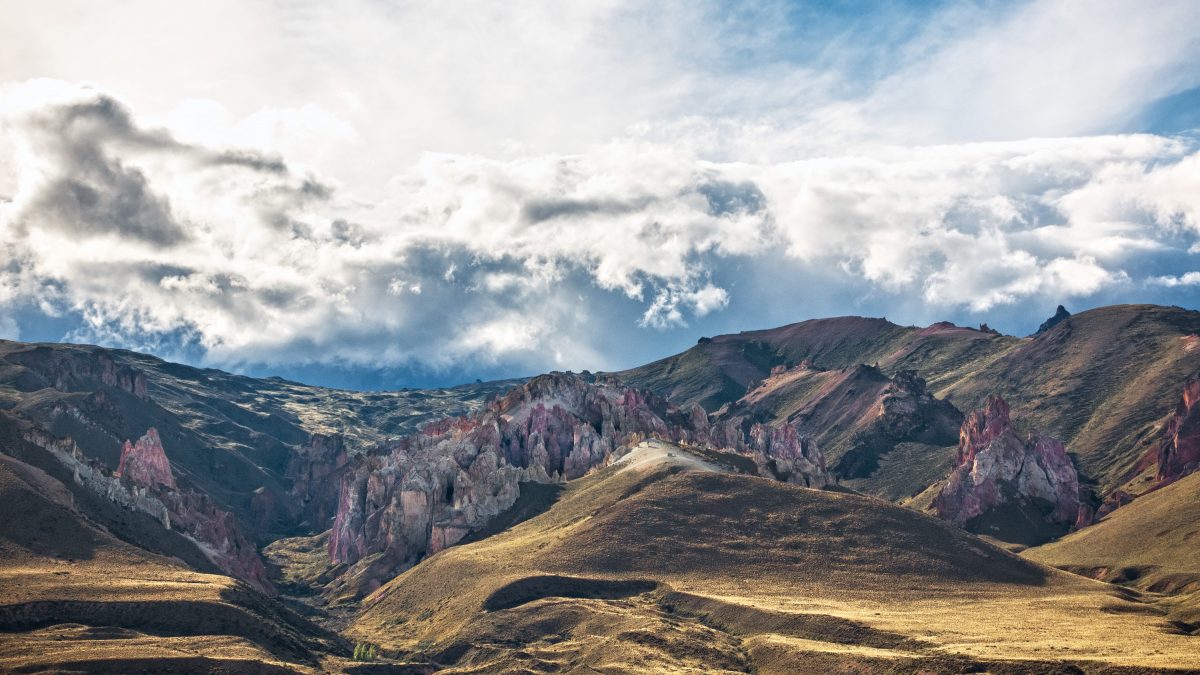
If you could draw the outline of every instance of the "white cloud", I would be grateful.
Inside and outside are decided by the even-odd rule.
[[[84,317],[84,338],[154,340],[173,335],[193,340],[216,362],[286,359],[439,364],[543,353],[595,354],[592,324],[605,318],[581,316],[575,298],[583,285],[643,303],[640,325],[660,329],[683,325],[737,303],[729,288],[712,281],[733,262],[784,250],[792,264],[858,271],[867,285],[897,296],[916,296],[933,306],[981,311],[1030,299],[1082,297],[1125,283],[1137,272],[1123,267],[1131,253],[1177,250],[1179,238],[1200,235],[1198,193],[1185,189],[1200,180],[1196,150],[1180,141],[1142,135],[894,148],[876,154],[772,164],[716,163],[652,143],[619,141],[587,154],[530,156],[505,161],[469,155],[429,154],[389,183],[389,199],[374,205],[343,199],[326,180],[270,154],[185,143],[142,123],[118,101],[95,90],[38,82],[5,93],[6,129],[18,145],[19,192],[5,209],[0,228],[17,264],[2,272],[5,303],[34,302]]]
[[[865,34],[834,23],[823,49],[797,37],[787,3],[766,1],[731,12],[721,3],[638,3],[619,0],[499,8],[489,3],[213,3],[185,8],[137,1],[110,7],[72,0],[6,3],[0,11],[0,83],[44,75],[101,83],[87,88],[48,79],[4,87],[0,107],[0,308],[33,307],[45,315],[81,316],[77,337],[146,347],[187,340],[218,365],[265,361],[451,365],[512,359],[526,366],[608,367],[605,338],[612,321],[667,331],[738,312],[774,281],[798,270],[858,275],[837,294],[966,313],[1095,296],[1117,289],[1187,285],[1193,272],[1175,269],[1183,251],[1200,252],[1200,154],[1190,139],[1111,133],[1156,99],[1200,84],[1197,3],[1052,2],[954,7],[907,25],[884,11]],[[787,268],[765,274],[753,268],[767,260]],[[47,10],[71,15],[72,21],[51,21]]]
[[[1200,285],[1200,272],[1192,271],[1176,276],[1158,276],[1149,278],[1148,281],[1153,284],[1169,287],[1188,286]]]

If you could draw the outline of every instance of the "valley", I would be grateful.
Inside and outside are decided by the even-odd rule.
[[[436,390],[349,392],[194,368],[135,353],[78,345],[0,342],[0,622],[0,667],[15,672],[107,672],[155,667],[155,672],[761,672],[1047,672],[1132,673],[1200,670],[1200,544],[1194,531],[1200,496],[1195,376],[1200,375],[1200,313],[1171,307],[1124,305],[1059,316],[1033,336],[1021,338],[944,323],[909,328],[880,319],[845,317],[703,339],[690,351],[615,373],[562,373]]]

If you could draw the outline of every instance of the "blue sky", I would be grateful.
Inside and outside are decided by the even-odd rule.
[[[504,3],[342,0],[323,2],[96,3],[16,0],[0,13],[0,338],[94,342],[137,349],[196,364],[358,389],[439,385],[565,369],[615,370],[682,350],[702,336],[778,325],[815,317],[858,313],[921,326],[942,319],[1027,335],[1061,303],[1073,311],[1122,301],[1200,306],[1200,14],[1195,2],[629,2],[529,3],[516,12]]]

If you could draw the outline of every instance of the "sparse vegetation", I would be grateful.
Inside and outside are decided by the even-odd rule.
[[[379,646],[368,642],[358,642],[355,647],[352,658],[354,661],[371,662],[377,660],[379,655]]]

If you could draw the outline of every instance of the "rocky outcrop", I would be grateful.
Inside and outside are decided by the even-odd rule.
[[[40,429],[30,429],[24,435],[25,440],[45,450],[72,473],[74,482],[124,508],[149,514],[165,528],[177,531],[191,540],[213,564],[226,573],[242,580],[264,593],[273,596],[278,593],[268,579],[264,565],[253,543],[242,531],[233,515],[221,509],[205,494],[192,490],[181,490],[174,482],[167,456],[157,432],[152,427],[134,444],[126,441],[119,471],[113,472],[98,460],[86,457],[72,439],[56,437]]]
[[[744,454],[753,458],[760,475],[815,488],[823,487],[835,482],[825,465],[825,457],[814,440],[801,434],[795,425],[770,425],[751,421],[749,417],[739,416],[725,417],[710,425],[697,404],[691,411],[692,426],[686,440],[700,445]]]
[[[1041,324],[1035,333],[1035,335],[1043,334],[1056,326],[1071,316],[1070,312],[1066,310],[1063,305],[1059,305],[1056,310],[1055,314]]]
[[[129,510],[139,511],[150,515],[165,528],[170,529],[171,525],[170,513],[166,506],[146,488],[123,481],[98,460],[86,457],[71,438],[58,438],[40,429],[30,429],[24,435],[25,440],[47,451],[61,464],[69,470],[75,483]]]
[[[156,429],[152,427],[133,445],[128,439],[124,442],[118,468],[115,475],[119,477],[124,476],[136,483],[143,486],[159,485],[174,489],[176,486],[166,454]]]
[[[896,372],[873,408],[873,416],[869,423],[851,439],[849,448],[838,460],[834,468],[835,473],[841,478],[858,478],[870,476],[878,469],[880,458],[903,442],[913,442],[942,447],[952,445],[963,419],[963,414],[949,402],[935,397],[927,389],[926,381],[910,370]]]
[[[1161,483],[1172,482],[1195,471],[1200,468],[1200,386],[1200,375],[1194,375],[1185,382],[1182,395],[1172,415],[1165,426],[1156,450],[1157,467],[1156,478]]]
[[[387,558],[393,571],[452,544],[517,502],[523,482],[556,482],[577,478],[614,460],[621,450],[646,438],[718,446],[754,456],[765,468],[771,461],[787,479],[816,487],[831,482],[819,449],[790,426],[775,427],[732,420],[711,426],[702,408],[683,413],[647,392],[623,388],[614,380],[556,373],[540,376],[491,401],[479,414],[436,421],[379,452],[354,458],[342,477],[329,547],[331,562],[351,565],[365,559],[380,575],[389,569],[376,556]],[[359,590],[367,593],[382,579],[373,579]]]
[[[276,591],[268,579],[264,565],[253,543],[241,530],[232,514],[219,508],[207,494],[193,490],[180,490],[173,479],[169,462],[156,429],[150,428],[135,444],[125,441],[119,467],[113,476],[133,490],[162,504],[165,509],[164,525],[187,535],[196,543],[210,560],[225,572],[246,582],[268,595],[275,595]]]
[[[1024,441],[1018,437],[1011,423],[1008,404],[998,395],[988,397],[984,407],[969,414],[961,427],[957,466],[933,502],[933,509],[939,517],[972,530],[975,521],[1002,507],[1025,514],[1035,511],[1049,524],[1069,528],[1075,524],[1080,514],[1079,484],[1076,470],[1062,443],[1048,436],[1032,433]]]

